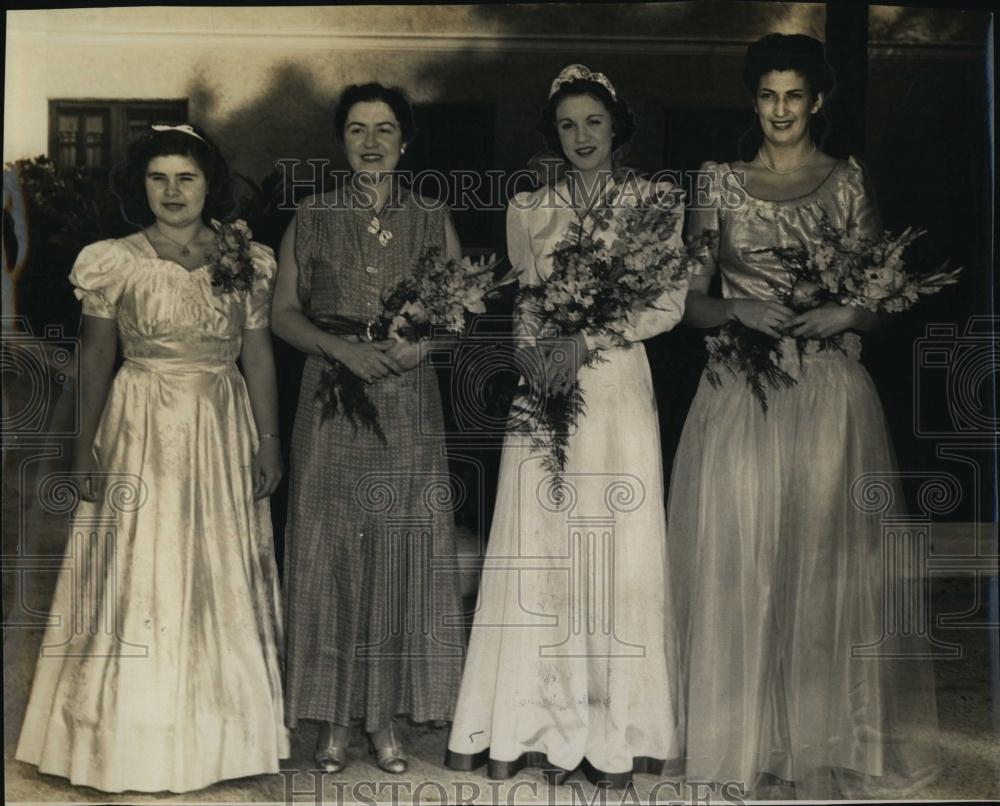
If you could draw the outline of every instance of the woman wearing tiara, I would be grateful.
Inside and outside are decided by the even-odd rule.
[[[779,290],[789,287],[792,278],[769,247],[820,244],[819,225],[825,215],[841,232],[870,237],[880,233],[877,210],[863,170],[855,159],[836,160],[817,148],[823,102],[834,83],[820,43],[808,36],[772,34],[749,47],[744,77],[757,117],[746,162],[702,166],[712,181],[711,203],[689,213],[689,237],[703,249],[703,267],[691,278],[685,320],[697,327],[745,328],[781,340],[781,366],[795,381],[791,387],[766,388],[766,412],[742,373],[710,361],[688,415],[675,460],[668,515],[668,557],[685,642],[687,734],[686,773],[689,779],[742,783],[748,793],[818,798],[899,795],[928,781],[936,771],[934,686],[930,665],[904,635],[883,634],[883,573],[894,576],[899,569],[884,568],[880,521],[854,503],[852,485],[866,473],[893,474],[895,463],[877,393],[861,363],[859,333],[877,325],[875,313],[831,303],[797,314],[780,302]],[[721,272],[723,299],[708,297],[710,275]],[[840,347],[828,348],[822,339],[840,338]]]
[[[509,430],[504,446],[497,499],[474,624],[445,763],[456,769],[473,769],[487,762],[489,777],[506,779],[525,766],[543,766],[559,781],[580,766],[592,782],[625,787],[634,772],[659,773],[681,755],[678,707],[674,692],[675,649],[664,601],[664,520],[658,422],[647,359],[640,341],[675,326],[683,312],[684,287],[619,325],[631,350],[596,335],[575,337],[572,345],[538,336],[539,323],[523,312],[516,323],[521,350],[539,350],[548,378],[561,374],[578,379],[587,406],[569,440],[561,496],[554,497],[543,454],[533,452],[524,435]],[[577,220],[587,225],[595,215],[624,203],[624,185],[613,174],[613,152],[629,140],[635,126],[628,107],[605,76],[572,64],[554,80],[539,125],[550,148],[569,164],[566,179],[532,193],[518,194],[507,209],[508,256],[526,284],[543,284],[552,269],[552,251]],[[594,366],[580,366],[589,349],[600,351]],[[680,215],[673,241],[680,246]]]
[[[186,792],[220,780],[279,771],[279,759],[288,756],[280,674],[281,619],[267,497],[281,478],[275,382],[268,318],[275,262],[269,248],[249,242],[237,258],[205,223],[233,212],[228,166],[203,131],[185,125],[153,127],[132,142],[114,181],[126,218],[145,227],[129,237],[95,243],[81,252],[69,277],[83,306],[81,353],[81,426],[73,465],[81,498],[52,606],[53,622],[45,634],[16,755],[47,773],[105,791]],[[243,290],[220,283],[217,259],[229,256],[253,283]],[[111,381],[118,343],[126,360]]]

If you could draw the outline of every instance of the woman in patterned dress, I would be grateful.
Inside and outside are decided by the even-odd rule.
[[[45,634],[16,757],[77,784],[113,792],[126,790],[186,792],[220,780],[279,771],[279,759],[289,756],[280,678],[281,618],[268,498],[280,479],[276,387],[268,321],[275,262],[270,248],[252,243],[250,257],[256,276],[251,290],[221,292],[212,283],[216,235],[205,222],[231,214],[233,201],[225,160],[202,131],[183,125],[153,127],[131,143],[116,185],[127,219],[145,227],[129,237],[95,243],[82,250],[69,276],[83,307],[81,354],[81,426],[73,467],[82,494],[52,606],[53,622]],[[118,344],[126,360],[111,379]]]
[[[744,76],[757,113],[756,142],[747,162],[702,166],[711,181],[711,198],[689,213],[689,235],[696,243],[707,230],[703,267],[691,278],[685,320],[702,329],[732,323],[781,339],[782,368],[797,381],[789,388],[768,388],[766,413],[745,379],[711,360],[691,406],[675,460],[668,510],[668,555],[685,641],[687,733],[686,773],[689,779],[739,783],[750,794],[816,798],[897,796],[927,782],[936,772],[934,685],[930,663],[921,657],[917,636],[883,634],[883,574],[896,575],[899,569],[883,568],[882,524],[854,501],[854,484],[866,474],[878,474],[896,486],[893,453],[877,393],[860,361],[860,332],[874,328],[878,317],[863,309],[831,303],[797,314],[780,302],[775,288],[787,288],[791,278],[769,247],[817,243],[822,216],[849,234],[871,238],[880,232],[878,213],[864,173],[856,159],[836,160],[817,147],[818,114],[834,80],[820,43],[810,37],[773,34],[750,46]],[[723,298],[708,296],[710,276],[721,272]],[[841,349],[827,349],[820,340],[838,337]],[[805,340],[800,358],[793,336]],[[714,367],[719,385],[709,382]]]
[[[376,84],[346,88],[337,106],[333,123],[354,174],[349,188],[304,199],[282,241],[273,313],[276,334],[307,354],[292,443],[285,571],[287,643],[287,725],[294,728],[301,718],[321,722],[315,757],[321,768],[334,773],[346,767],[351,725],[359,723],[368,734],[379,767],[391,773],[405,772],[407,761],[392,725],[397,714],[419,721],[450,721],[460,676],[464,642],[459,581],[454,566],[455,548],[441,406],[435,373],[423,360],[424,348],[400,342],[372,343],[359,336],[335,336],[313,323],[335,315],[366,324],[378,315],[381,295],[410,273],[417,258],[430,247],[458,257],[461,249],[444,205],[409,192],[392,174],[414,133],[412,111],[401,92]],[[367,382],[385,439],[339,415],[324,422],[316,393],[326,354]]]

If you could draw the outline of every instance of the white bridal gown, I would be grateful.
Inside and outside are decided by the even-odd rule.
[[[644,346],[612,347],[608,341],[592,340],[604,360],[578,374],[587,407],[568,443],[563,500],[554,497],[541,452],[532,452],[527,436],[508,431],[500,469],[499,488],[470,645],[448,748],[448,765],[469,770],[488,762],[489,777],[506,778],[526,765],[573,770],[581,766],[589,778],[623,786],[635,771],[658,773],[682,755],[675,638],[665,594],[665,536],[661,457],[656,404]],[[507,216],[508,251],[512,265],[524,271],[522,282],[543,284],[552,268],[551,253],[576,218],[563,185],[517,196]],[[680,287],[622,325],[626,337],[634,343],[671,328],[682,316],[686,287]],[[534,322],[520,321],[521,338],[533,338]],[[673,243],[680,250],[682,214],[678,217]],[[606,196],[614,207],[617,185]]]

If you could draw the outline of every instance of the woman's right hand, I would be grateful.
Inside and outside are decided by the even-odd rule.
[[[100,468],[92,450],[78,448],[75,453],[71,469],[73,481],[81,501],[96,502],[100,500],[103,494],[103,478],[100,473]]]
[[[728,319],[735,320],[747,327],[779,339],[785,335],[782,331],[786,322],[796,315],[794,311],[778,302],[761,300],[731,298],[727,300],[728,306]]]
[[[337,357],[353,374],[369,383],[373,383],[386,377],[391,374],[399,374],[403,371],[398,362],[386,353],[396,343],[392,340],[371,343],[367,342],[347,342]]]

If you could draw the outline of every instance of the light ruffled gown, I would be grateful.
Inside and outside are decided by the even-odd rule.
[[[886,607],[903,569],[884,560],[883,526],[878,515],[865,510],[864,474],[873,474],[902,502],[893,452],[876,388],[860,361],[861,339],[851,332],[843,337],[844,351],[818,349],[818,342],[808,342],[800,362],[793,339],[784,339],[782,367],[798,381],[791,389],[768,389],[766,414],[745,380],[718,366],[719,389],[704,374],[690,409],[675,458],[668,509],[668,554],[672,585],[685,635],[687,774],[689,780],[737,782],[749,793],[778,785],[786,795],[814,798],[900,796],[928,782],[937,771],[934,681],[929,659],[920,656],[920,635],[894,630]],[[858,161],[839,161],[819,189],[783,203],[736,197],[721,191],[728,166],[709,163],[702,169],[712,176],[713,209],[691,217],[692,230],[718,230],[717,247],[706,256],[705,273],[720,272],[724,297],[770,299],[791,280],[769,247],[818,244],[817,225],[824,213],[838,229],[868,237],[880,232],[877,209]]]
[[[258,278],[252,293],[214,294],[207,266],[191,271],[158,257],[144,234],[95,243],[82,251],[70,276],[87,316],[116,319],[125,362],[114,379],[93,445],[102,470],[110,474],[104,502],[79,504],[51,610],[53,621],[45,634],[15,758],[76,783],[107,791],[189,791],[226,779],[279,771],[279,758],[288,757],[280,673],[281,621],[268,501],[254,501],[249,467],[258,442],[244,380],[236,365],[244,329],[267,327],[275,262],[269,248],[254,244],[251,253]]]
[[[457,769],[473,769],[487,762],[489,777],[507,778],[526,765],[573,770],[581,766],[589,778],[623,786],[634,772],[659,773],[681,755],[674,633],[665,595],[665,536],[661,456],[656,405],[645,349],[638,342],[627,349],[613,346],[608,339],[590,339],[604,360],[579,372],[587,409],[569,440],[562,501],[552,494],[551,477],[543,468],[544,455],[532,450],[527,436],[509,431],[504,444],[497,498],[470,644],[448,747],[447,765]],[[519,194],[507,211],[507,248],[512,265],[523,270],[522,283],[543,284],[552,269],[551,253],[576,218],[563,184],[531,194]],[[621,325],[626,338],[634,343],[669,329],[681,319],[686,287],[681,287]],[[521,339],[532,341],[538,324],[522,317],[518,323]],[[674,246],[681,248],[679,219]]]

